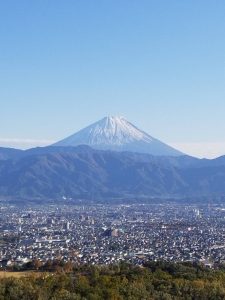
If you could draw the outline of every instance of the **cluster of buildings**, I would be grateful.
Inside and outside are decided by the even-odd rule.
[[[225,262],[225,205],[181,205],[169,203],[163,204],[102,205],[40,206],[34,206],[27,208],[7,205],[2,203],[0,207],[0,267],[5,268],[9,266],[22,265],[35,259],[44,263],[50,260],[56,260],[71,261],[78,264],[109,264],[124,261],[139,264],[149,260],[184,261],[200,261],[209,266]]]

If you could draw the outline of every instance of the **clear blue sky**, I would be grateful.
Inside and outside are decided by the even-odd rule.
[[[42,144],[60,139],[107,115],[122,115],[155,137],[199,156],[213,156],[212,152],[225,153],[225,0],[197,0],[80,0],[7,0],[0,3],[0,145],[21,147]],[[206,147],[218,147],[210,150]]]

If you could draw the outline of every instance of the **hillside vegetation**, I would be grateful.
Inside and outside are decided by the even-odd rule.
[[[125,264],[104,267],[92,266],[84,266],[80,267],[70,266],[72,268],[63,268],[55,273],[35,273],[26,277],[16,278],[0,278],[0,299],[16,300],[18,299],[23,300],[51,300],[85,300],[110,299],[115,300],[130,299],[128,300],[161,299],[184,299],[188,300],[195,299],[225,299],[225,271],[222,267],[217,270],[209,270],[200,265],[184,264],[174,264],[159,262],[150,262],[143,267],[133,266]]]

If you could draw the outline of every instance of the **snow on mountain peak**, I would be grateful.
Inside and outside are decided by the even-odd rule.
[[[113,145],[119,145],[137,140],[138,141],[144,139],[150,142],[152,138],[140,130],[129,122],[124,118],[119,116],[108,116],[88,127],[87,126],[87,130],[90,133],[89,138],[89,144],[101,144],[106,142]]]
[[[108,116],[95,123],[60,141],[52,146],[70,146],[87,145],[94,148],[99,149],[105,150],[124,151],[130,151],[134,152],[147,153],[155,155],[171,155],[175,156],[182,155],[182,153],[152,137],[148,134],[138,128],[121,116]]]

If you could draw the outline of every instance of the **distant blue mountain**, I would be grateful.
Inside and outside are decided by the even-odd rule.
[[[225,194],[225,157],[221,157],[213,160],[199,159],[187,156],[155,156],[141,153],[100,150],[93,149],[87,146],[69,147],[64,146],[60,147],[52,147],[36,148],[23,151],[10,149],[0,148],[0,199],[26,199],[42,200],[46,201],[50,199],[73,199],[77,201],[81,199],[106,201],[110,199],[149,199],[153,197],[167,198],[170,197],[210,197],[211,200],[215,197],[223,197]]]

